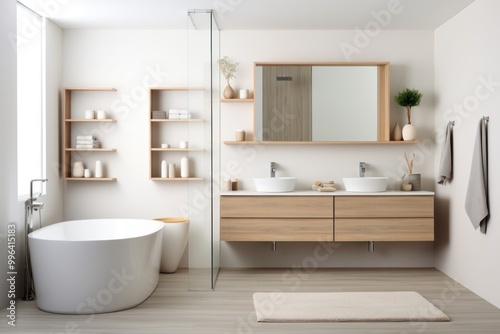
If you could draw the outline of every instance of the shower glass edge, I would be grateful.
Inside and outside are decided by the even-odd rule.
[[[212,10],[198,9],[188,11],[187,24],[187,58],[188,106],[192,118],[203,120],[188,122],[189,140],[189,147],[194,150],[188,152],[190,164],[190,177],[202,179],[188,181],[189,186],[188,205],[190,225],[189,236],[189,275],[188,290],[213,290],[220,267],[220,248],[219,181],[220,159],[220,106],[219,102],[220,90],[218,65],[220,40],[219,31]]]

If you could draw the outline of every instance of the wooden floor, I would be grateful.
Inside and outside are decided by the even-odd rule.
[[[435,269],[316,269],[308,272],[302,269],[224,269],[220,272],[215,291],[188,291],[188,274],[185,269],[173,274],[162,274],[157,288],[150,298],[137,307],[119,312],[95,315],[60,315],[47,313],[37,309],[35,302],[17,301],[16,328],[7,324],[6,310],[1,310],[0,333],[187,333],[242,334],[265,333],[340,333],[344,334],[367,333],[381,334],[394,333],[402,334],[419,333],[475,333],[500,333],[500,310],[488,303]],[[451,318],[450,322],[413,323],[409,322],[353,323],[257,323],[252,301],[253,292],[336,291],[399,291],[403,290],[417,291],[441,309]]]

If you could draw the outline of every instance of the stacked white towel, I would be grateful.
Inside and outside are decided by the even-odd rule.
[[[168,114],[168,118],[171,119],[187,119],[191,118],[191,116],[188,110],[182,109],[169,109]]]
[[[86,136],[87,135],[78,135],[77,137],[76,148],[81,149],[86,149],[99,148],[101,147],[101,143],[95,139],[95,137],[90,135]]]

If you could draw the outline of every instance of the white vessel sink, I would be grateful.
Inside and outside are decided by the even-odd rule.
[[[270,177],[268,178],[253,178],[254,183],[256,188],[256,191],[261,192],[290,192],[294,190],[297,177],[276,177],[272,178]]]
[[[344,185],[346,189],[346,191],[351,192],[383,192],[387,190],[388,177],[355,177],[353,178],[343,178]]]

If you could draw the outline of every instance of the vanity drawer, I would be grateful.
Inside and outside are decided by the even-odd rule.
[[[403,195],[401,196],[340,196],[335,198],[335,217],[337,218],[390,217],[434,217],[434,196],[419,196]]]
[[[333,196],[221,196],[220,212],[221,217],[240,218],[333,218]]]
[[[278,218],[274,219],[262,218],[258,219],[246,218],[221,218],[221,229],[220,233],[222,241],[333,241],[333,218],[327,219],[286,219]]]
[[[334,240],[337,241],[434,241],[434,218],[336,218],[334,226]]]

